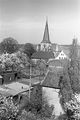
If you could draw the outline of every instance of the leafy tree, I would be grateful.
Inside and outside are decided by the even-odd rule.
[[[66,71],[66,73],[65,75],[63,71],[63,78],[65,82],[66,78],[68,83],[68,80],[70,85],[71,85],[71,90],[72,88],[73,93],[78,92],[76,93],[80,92],[80,88],[79,85],[80,87],[79,82],[80,84],[79,77],[79,68],[78,64],[79,66],[78,55],[77,41],[76,39],[73,39],[73,40],[70,52],[70,56],[71,60],[66,67],[65,69],[64,67],[64,71]],[[67,84],[66,85],[67,87]],[[64,87],[65,89],[65,86]],[[68,93],[68,90],[67,91]]]
[[[0,57],[0,71],[7,71],[8,70],[21,72],[23,75],[25,72],[26,67],[29,65],[28,59],[29,59],[26,54],[23,53],[18,51],[19,52],[17,52],[13,54],[7,54],[9,53],[5,54],[2,54]]]
[[[1,53],[6,53],[6,52],[11,54],[12,53],[16,52],[18,49],[18,44],[17,40],[14,39],[10,37],[4,39],[3,40],[0,44],[0,47]]]
[[[64,108],[64,103],[69,101],[69,99],[70,101],[73,93],[71,86],[70,80],[68,72],[67,68],[66,70],[65,68],[62,76],[60,76],[59,84],[60,90],[59,94],[60,98],[60,102],[62,106],[63,110]]]
[[[80,65],[78,58],[78,50],[77,39],[73,39],[73,40],[70,52],[70,56],[71,60],[70,65],[68,69],[69,76],[70,78],[71,86],[73,90],[74,94],[76,92],[80,92],[80,88],[79,85],[80,87],[79,82],[80,84],[79,77],[79,70],[80,72],[79,63]]]
[[[71,68],[69,68],[68,73],[70,80],[71,87],[73,91],[73,93],[79,93],[80,91],[80,83],[79,76],[77,72],[78,71]]]
[[[27,54],[28,57],[31,58],[32,54],[37,51],[35,50],[33,45],[30,43],[26,43],[24,46],[23,52],[26,54]]]

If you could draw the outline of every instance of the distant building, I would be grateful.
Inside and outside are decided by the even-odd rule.
[[[58,52],[58,55],[54,58],[57,59],[61,59],[59,60],[64,59],[69,59],[69,57],[65,54],[63,50],[60,52]]]
[[[52,51],[53,52],[56,59],[69,59],[70,57],[70,52],[72,44],[68,45],[60,45],[55,43],[51,43],[50,38],[49,32],[48,21],[46,20],[45,28],[44,31],[43,38],[40,44],[36,45],[36,50],[39,51]],[[77,47],[78,49],[78,56],[80,59],[80,46],[78,43]],[[75,40],[76,41],[75,37],[73,40]]]

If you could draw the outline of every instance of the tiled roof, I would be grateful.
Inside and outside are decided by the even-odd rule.
[[[62,66],[62,65],[61,61],[56,59],[55,61],[55,59],[48,62],[49,67],[50,66]]]
[[[60,89],[59,84],[59,75],[57,73],[50,71],[49,70],[46,76],[42,82],[41,83],[42,86],[44,87],[48,87],[58,89]]]
[[[57,60],[59,59],[55,59],[48,62],[49,67],[50,66],[55,66],[56,67],[61,66],[62,67],[67,66],[70,61],[67,59],[63,59]]]
[[[37,51],[39,52],[35,52],[32,56],[33,59],[45,59],[54,58],[54,53],[53,52],[43,51]]]

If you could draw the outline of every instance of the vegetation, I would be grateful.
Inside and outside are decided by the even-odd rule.
[[[75,94],[70,101],[65,103],[64,105],[65,109],[65,113],[66,112],[68,117],[72,119],[72,118],[77,119],[79,120],[80,118],[80,103],[79,98],[80,96],[77,94]]]
[[[37,68],[40,72],[40,74],[45,74],[47,70],[46,62],[42,60],[38,60],[36,64],[36,70]]]
[[[0,96],[0,118],[3,119],[9,120],[9,119],[13,120],[12,119],[16,118],[19,111],[19,106],[15,106],[15,104],[13,102],[11,97],[7,98],[3,96]]]
[[[9,53],[5,54],[2,54],[0,57],[0,70],[3,71],[11,70],[12,71],[21,71],[29,64],[28,59],[28,58],[24,53],[18,52],[14,54],[7,54]]]
[[[73,38],[73,42],[70,51],[70,61],[66,61],[66,65],[65,66],[65,61],[63,65],[64,68],[63,73],[61,71],[59,83],[60,89],[59,95],[60,97],[60,102],[65,113],[65,114],[58,117],[57,119],[62,120],[71,119],[80,119],[80,103],[77,98],[78,95],[79,97],[80,89],[80,64],[78,58],[78,53],[77,40]],[[36,92],[37,91],[35,94],[35,89],[32,94],[32,99],[31,97],[30,101],[24,98],[24,99],[20,104],[16,105],[14,103],[10,96],[10,98],[1,97],[0,95],[0,118],[3,119],[5,118],[6,120],[10,119],[21,120],[39,120],[54,119],[54,114],[52,117],[52,113],[54,109],[54,107],[53,106],[49,106],[47,101],[44,97],[42,101],[42,92],[41,90],[36,88]],[[7,71],[5,70],[19,71],[26,74],[31,64],[33,67],[34,63],[31,60],[31,58],[32,54],[36,51],[33,46],[33,45],[29,43],[25,44],[23,51],[23,52],[17,51],[18,49],[18,42],[12,38],[6,38],[1,42],[0,47],[2,53],[7,53],[0,56],[0,70]],[[40,61],[38,60],[36,65],[36,69],[40,70],[40,72],[45,73],[47,68],[45,62],[40,60]],[[38,98],[41,97],[41,99]],[[62,62],[63,64],[63,61]],[[39,86],[38,87],[39,89]]]
[[[80,71],[78,58],[77,43],[77,42],[74,38],[73,41],[70,53],[70,58],[71,60],[67,67],[65,68],[64,69],[63,75],[60,77],[60,82],[59,84],[61,89],[60,92],[60,101],[63,108],[67,115],[68,119],[73,119],[71,118],[73,114],[73,117],[75,112],[76,114],[76,108],[79,113],[78,109],[79,109],[80,109],[80,106],[77,105],[79,105],[80,103],[78,104],[78,102],[75,98],[75,96],[74,98],[75,94],[79,94],[80,92],[80,76],[79,71]],[[73,108],[73,106],[74,104],[75,108]],[[78,108],[76,107],[78,106]]]
[[[24,46],[23,52],[26,54],[27,54],[27,56],[31,59],[32,54],[37,51],[35,50],[33,45],[29,43],[26,43]]]
[[[79,65],[80,65],[78,58],[78,54],[77,41],[76,39],[73,39],[73,41],[70,53],[71,57],[71,61],[69,67],[68,68],[68,72],[70,79],[70,81],[73,92],[73,93],[77,92],[76,93],[80,92],[80,84],[79,86],[80,82],[80,79],[79,81],[80,76],[79,73],[80,69]]]
[[[17,40],[14,39],[10,37],[9,38],[5,38],[0,44],[0,49],[1,53],[6,53],[6,52],[11,54],[12,53],[16,52],[17,50],[18,52],[18,44]]]
[[[73,39],[73,40],[70,50],[70,56],[71,60],[76,60],[78,57],[78,48],[77,43],[77,39]]]
[[[5,120],[3,119],[7,120],[11,119],[9,120],[48,120],[46,119],[51,120],[51,118],[54,118],[54,116],[52,116],[52,112],[54,108],[55,107],[50,107],[46,101],[43,102],[42,107],[38,112],[36,108],[33,108],[32,104],[29,100],[28,103],[26,100],[25,107],[19,107],[21,106],[20,104],[16,104],[13,102],[13,98],[11,97],[7,98],[3,96],[0,96],[0,119]]]

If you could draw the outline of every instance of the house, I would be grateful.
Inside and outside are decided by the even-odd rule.
[[[58,60],[65,59],[69,59],[69,57],[65,54],[63,50],[59,52],[56,54],[55,60],[56,59],[60,59]]]

